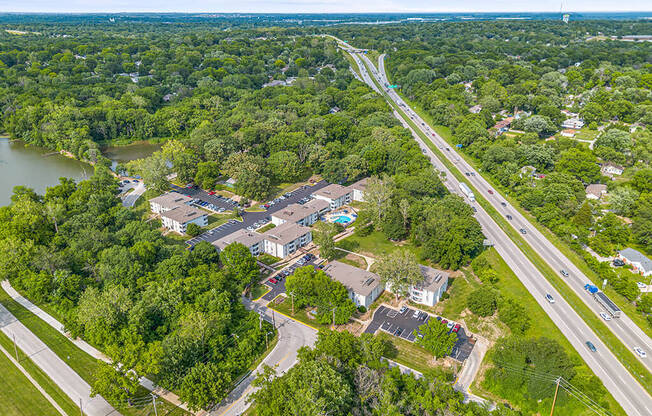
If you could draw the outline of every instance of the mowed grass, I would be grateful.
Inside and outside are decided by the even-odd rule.
[[[433,361],[433,355],[428,351],[413,342],[408,341],[401,338],[390,335],[384,332],[379,332],[378,336],[390,342],[393,346],[395,350],[389,353],[386,357],[398,363],[425,374],[435,374],[439,375],[443,373],[451,375],[451,371],[447,371],[437,362]]]
[[[24,325],[42,341],[60,358],[78,374],[88,384],[93,385],[100,362],[80,349],[67,338],[42,320],[12,299],[4,290],[0,290],[0,303],[4,306]],[[119,408],[119,412],[125,416],[144,416],[154,411],[151,403],[139,408],[129,407],[124,403],[109,402],[114,408]],[[166,401],[160,399],[157,403],[158,412],[170,412],[169,414],[179,415],[188,413]],[[150,392],[141,386],[135,394],[137,398],[148,396]]]
[[[379,258],[400,249],[406,249],[412,251],[418,258],[419,252],[419,248],[408,242],[395,243],[391,241],[380,231],[374,231],[365,237],[354,233],[354,234],[336,243],[337,247],[356,253],[368,255],[371,257]]]

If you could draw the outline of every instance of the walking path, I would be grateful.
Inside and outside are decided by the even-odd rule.
[[[337,247],[334,248],[338,250],[354,255],[364,258],[367,264],[367,266],[366,270],[369,271],[371,266],[376,260],[372,257],[367,256],[354,252],[344,249]]]
[[[9,296],[24,307],[67,338],[79,348],[93,357],[104,362],[111,364],[112,360],[100,351],[86,342],[78,338],[73,340],[65,331],[64,326],[60,322],[27,299],[15,290],[7,280],[1,282],[2,288],[6,291]],[[185,405],[181,401],[177,395],[164,389],[145,377],[139,380],[140,385],[153,392],[162,398],[175,405],[187,411],[189,411]],[[197,415],[200,415],[204,412],[198,412]],[[72,401],[77,401],[77,398]]]
[[[63,409],[57,403],[31,376],[14,357],[1,346],[0,345],[0,350],[10,361],[32,384],[45,398],[62,416],[67,416]]]
[[[4,306],[0,305],[0,328],[9,338],[14,339],[17,345],[56,385],[75,403],[80,403],[83,412],[90,416],[103,416],[119,414],[105,399],[98,395],[94,397],[90,396],[91,390],[90,386],[43,342],[9,312]]]

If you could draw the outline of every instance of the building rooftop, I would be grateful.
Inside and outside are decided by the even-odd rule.
[[[591,184],[586,187],[586,194],[590,194],[593,195],[598,198],[602,197],[603,193],[606,193],[607,189],[607,185],[601,184]]]
[[[354,190],[358,190],[363,192],[366,190],[367,184],[369,178],[364,178],[349,186],[350,189]]]
[[[204,212],[186,205],[180,205],[170,210],[162,213],[161,212],[161,216],[183,224],[201,217],[208,214]]]
[[[330,205],[327,201],[320,199],[313,199],[303,205],[317,211],[318,212],[320,212],[330,207]]]
[[[419,265],[422,274],[425,279],[414,287],[419,290],[427,290],[431,292],[436,292],[448,281],[449,273],[429,267],[421,265]]]
[[[643,269],[648,270],[652,270],[652,261],[646,256],[640,252],[634,249],[630,248],[626,248],[619,251],[619,254],[631,262],[636,262],[640,263]]]
[[[172,191],[165,194],[149,199],[150,203],[156,203],[162,206],[170,209],[180,205],[186,204],[192,200],[191,198],[181,194],[177,192]]]
[[[247,247],[250,247],[264,240],[264,238],[262,234],[244,229],[240,229],[226,236],[221,238],[212,243],[214,245],[220,250],[222,250],[227,246],[233,243],[238,243],[242,244]]]
[[[314,192],[313,195],[315,195],[331,199],[337,199],[351,192],[351,189],[338,184],[331,184],[323,188]]]
[[[317,209],[309,206],[297,204],[291,204],[286,207],[270,215],[272,216],[286,221],[296,222],[308,216],[318,212]],[[322,200],[325,204],[327,202]]]
[[[278,244],[284,245],[293,241],[307,233],[311,232],[310,228],[302,226],[293,222],[287,222],[269,230],[262,234],[265,240]]]
[[[357,294],[364,296],[369,296],[375,288],[382,284],[379,276],[368,271],[337,261],[333,261],[323,268],[324,272],[332,278],[340,282],[349,290]]]

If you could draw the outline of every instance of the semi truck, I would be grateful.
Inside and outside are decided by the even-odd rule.
[[[586,284],[584,287],[589,293],[593,295],[594,299],[603,306],[612,317],[617,318],[621,316],[621,311],[613,301],[612,301],[602,292],[594,285],[590,284]]]
[[[470,189],[466,183],[460,182],[459,185],[460,190],[467,196],[470,201],[475,202],[475,198],[474,194],[471,189]]]

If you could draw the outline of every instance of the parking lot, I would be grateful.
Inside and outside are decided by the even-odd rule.
[[[188,196],[194,199],[198,199],[200,201],[196,204],[208,210],[217,211],[209,208],[207,204],[211,204],[217,208],[221,208],[224,210],[232,210],[239,205],[235,202],[216,194],[211,195],[210,193],[198,188],[179,187],[179,186],[173,184],[172,187],[173,190]]]
[[[320,260],[313,256],[310,260],[302,264],[296,262],[274,274],[264,282],[272,289],[261,298],[268,302],[273,300],[275,298],[280,294],[285,293],[285,278],[290,275],[294,273],[297,268],[307,266],[311,266],[316,267],[316,263]],[[272,278],[278,282],[276,283],[272,283],[268,281]]]
[[[415,341],[414,331],[431,319],[438,319],[423,312],[415,316],[416,309],[408,308],[402,313],[394,309],[383,306],[380,306],[374,314],[372,321],[364,332],[372,334],[376,333],[379,329],[392,335],[397,336],[411,342]],[[460,327],[458,333],[458,340],[449,356],[461,362],[468,358],[473,348],[475,341],[470,338],[466,333],[463,327]]]
[[[186,242],[190,248],[202,241],[206,241],[211,243],[220,239],[236,231],[241,228],[253,227],[255,223],[259,223],[263,220],[268,219],[272,213],[276,212],[310,195],[317,190],[327,186],[329,182],[321,181],[311,185],[306,185],[291,192],[290,196],[284,198],[270,207],[267,211],[259,212],[241,212],[241,221],[233,220],[205,232],[199,236],[190,239]],[[199,198],[184,191],[189,188],[180,188],[175,186],[175,190],[195,198]],[[206,191],[200,191],[207,195]],[[225,224],[233,224],[228,226]]]

